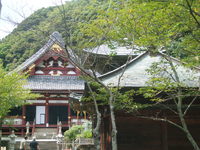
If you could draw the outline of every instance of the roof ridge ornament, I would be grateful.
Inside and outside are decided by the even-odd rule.
[[[51,50],[52,45],[53,46],[60,49],[65,49],[65,43],[63,39],[61,34],[57,31],[54,31],[50,36],[50,37],[47,43],[34,54],[30,57],[27,59],[20,65],[15,69],[14,68],[14,72],[17,72],[25,70],[25,69],[33,64],[34,64],[34,62],[42,56],[48,51]],[[60,46],[61,48],[58,47]],[[56,50],[58,50],[57,48]]]
[[[65,43],[63,39],[61,34],[57,31],[54,31],[50,36],[50,40],[51,40],[60,45],[64,48],[65,47]]]

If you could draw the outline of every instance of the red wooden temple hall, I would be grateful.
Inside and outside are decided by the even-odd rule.
[[[72,63],[68,59],[66,51],[64,49],[64,42],[61,36],[58,32],[54,32],[50,37],[49,41],[38,51],[19,66],[14,71],[21,72],[27,72],[31,75],[28,78],[28,82],[25,88],[31,89],[31,91],[41,94],[40,98],[33,100],[27,100],[28,104],[18,108],[14,108],[9,114],[7,121],[12,120],[14,124],[10,126],[17,128],[19,132],[17,134],[24,134],[26,123],[29,122],[31,127],[34,125],[34,127],[57,127],[58,121],[61,121],[63,129],[67,129],[72,123],[76,123],[77,115],[70,107],[70,101],[69,94],[73,92],[80,95],[84,92],[84,81],[79,78],[80,74],[80,70]],[[3,127],[3,133],[9,133],[8,127],[11,125],[5,125]],[[85,112],[82,116],[84,117]]]

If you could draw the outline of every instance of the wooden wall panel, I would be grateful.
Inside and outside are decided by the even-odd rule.
[[[124,119],[119,119],[117,120],[118,138],[118,149],[121,150],[152,150],[160,150],[162,146],[161,135],[161,128],[160,123],[149,121],[149,123],[146,123],[146,121],[139,121],[141,122],[135,121],[130,119],[125,121]]]
[[[192,150],[193,148],[192,146],[186,137],[185,133],[183,133],[183,131],[176,127],[166,122],[153,121],[151,120],[139,118],[129,115],[122,113],[116,115],[116,120],[118,135],[117,133],[118,145],[118,150]],[[200,129],[200,118],[199,113],[200,115],[199,109],[193,109],[185,116],[188,127],[195,140],[196,140],[199,146],[200,146],[200,135],[199,137]],[[108,122],[111,120],[106,119],[106,124],[104,124],[104,133],[107,133],[107,138],[108,137],[110,132],[106,130],[111,130],[111,123]],[[167,118],[168,117],[173,121],[180,124],[179,119],[175,116],[171,114],[165,114]],[[111,144],[108,140],[105,140],[105,145],[109,145],[109,146],[104,146],[107,148],[102,150],[111,150],[110,145]],[[108,127],[106,129],[105,126],[106,126]],[[108,142],[107,144],[106,141]]]

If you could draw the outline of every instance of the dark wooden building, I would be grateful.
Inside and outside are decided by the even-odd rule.
[[[158,107],[152,107],[136,111],[128,114],[126,110],[116,110],[115,114],[116,116],[117,134],[118,146],[118,150],[185,150],[189,150],[193,149],[191,144],[186,137],[186,134],[180,129],[166,122],[160,121],[153,121],[155,120],[141,118],[141,116],[166,118],[176,123],[180,124],[180,121],[177,115],[166,109],[161,108],[157,106]],[[111,87],[116,87],[118,84],[119,78],[121,78],[119,86],[125,89],[136,89],[148,86],[147,81],[152,77],[147,71],[153,63],[159,63],[167,72],[162,72],[162,76],[173,78],[174,75],[171,70],[169,63],[161,63],[166,57],[171,60],[176,68],[179,77],[181,82],[185,87],[190,88],[195,88],[199,87],[199,78],[200,68],[188,68],[182,65],[180,61],[159,52],[157,55],[151,55],[147,52],[138,56],[127,64],[120,67],[112,71],[107,73],[100,77],[103,82],[107,85]],[[192,105],[185,117],[188,127],[192,135],[199,145],[200,143],[200,138],[198,134],[200,131],[200,115],[199,117],[200,111],[199,103],[200,97],[195,100],[193,107]],[[112,126],[110,120],[109,111],[103,118],[103,122],[101,128],[101,138],[102,150],[111,150],[111,132]],[[133,97],[138,102],[144,103],[145,99],[142,97]],[[190,101],[193,99],[189,96],[186,101]],[[173,107],[171,102],[168,107]]]

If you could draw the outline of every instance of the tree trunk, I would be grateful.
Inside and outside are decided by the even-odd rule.
[[[0,118],[0,149],[2,145],[2,128],[3,120],[4,119]]]
[[[89,83],[87,82],[88,87],[90,91],[92,94],[94,104],[96,113],[96,117],[97,121],[95,129],[93,130],[94,140],[94,144],[96,148],[96,150],[100,150],[101,146],[100,148],[100,134],[99,130],[100,132],[101,118],[101,113],[99,111],[97,102],[95,97],[93,93],[91,92],[93,92]]]
[[[117,150],[117,131],[115,119],[114,109],[113,100],[113,95],[111,91],[109,89],[109,97],[110,95],[109,100],[110,113],[111,117],[112,129],[112,150]]]
[[[183,130],[186,134],[186,136],[189,141],[192,145],[194,149],[195,150],[200,150],[199,147],[194,139],[191,134],[189,130],[188,129],[187,125],[185,121],[183,112],[182,111],[182,105],[183,99],[182,95],[183,95],[182,87],[180,86],[181,84],[179,76],[174,65],[175,64],[173,64],[171,59],[169,59],[165,58],[168,60],[173,72],[175,76],[175,79],[179,86],[178,89],[177,95],[177,99],[178,101],[176,105],[177,105],[177,109],[179,118],[180,119]]]
[[[100,133],[99,133],[101,121],[101,114],[99,114],[101,113],[97,114],[97,124],[94,130],[93,129],[94,140],[94,144],[96,148],[96,150],[100,150],[101,146],[100,148]]]
[[[194,149],[195,150],[200,150],[199,147],[194,139],[191,134],[190,131],[189,131],[186,123],[184,117],[182,110],[182,97],[180,96],[181,92],[179,91],[180,92],[178,96],[178,100],[177,107],[178,115],[181,122],[181,124],[183,128],[183,130],[186,134],[186,136],[189,141],[192,145]]]

